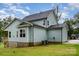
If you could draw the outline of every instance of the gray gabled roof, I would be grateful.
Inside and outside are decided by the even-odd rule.
[[[25,21],[29,21],[38,20],[43,18],[47,18],[50,13],[53,12],[54,14],[54,9],[50,10],[38,13],[27,16],[22,19]]]
[[[64,27],[68,27],[67,26],[66,24],[59,24],[55,25],[51,25],[50,27],[47,28],[50,29],[60,29]]]
[[[4,27],[4,30],[8,27],[16,20],[19,20],[17,21],[28,23],[32,25],[32,23],[23,21],[23,20],[16,18],[13,19],[15,20],[12,20],[9,24]]]

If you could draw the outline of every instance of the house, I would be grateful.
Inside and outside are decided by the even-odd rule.
[[[55,12],[56,14],[55,10],[51,9],[53,10],[50,10],[34,14],[24,17],[22,20],[15,18],[9,25],[5,27],[5,31],[7,32],[8,37],[5,39],[4,40],[5,42],[3,43],[7,46],[5,47],[23,47],[37,45],[43,44],[41,43],[45,41],[52,42],[58,42],[62,43],[67,41],[67,28],[66,24],[58,24],[58,22]]]

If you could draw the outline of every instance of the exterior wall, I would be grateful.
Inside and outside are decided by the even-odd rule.
[[[51,42],[61,42],[61,30],[49,30],[48,33],[48,39],[49,37],[48,41]],[[55,39],[52,38],[55,37]]]
[[[67,34],[67,30],[65,26],[62,30],[62,38],[63,42],[67,41],[67,37],[68,39]]]
[[[9,32],[10,30],[11,34],[11,38],[10,39],[8,35],[8,41],[19,42],[28,42],[29,41],[29,34],[28,30],[30,29],[26,28],[21,28],[21,29],[25,29],[26,35],[24,38],[21,38],[20,36],[20,28],[17,28],[17,27],[21,22],[17,20],[16,20],[5,30]],[[18,32],[18,38],[17,35],[17,30]],[[8,32],[8,34],[9,34],[9,33]],[[28,35],[27,35],[27,34],[28,34]]]
[[[34,28],[34,43],[36,43],[39,42],[37,43],[44,41],[42,40],[47,40],[46,35],[46,30],[44,29],[38,28]]]

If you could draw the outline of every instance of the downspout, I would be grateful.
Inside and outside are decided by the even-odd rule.
[[[62,27],[61,29],[61,45],[62,43]]]
[[[34,25],[32,23],[32,29],[31,27],[32,31],[32,37],[33,47],[34,45]]]
[[[48,22],[47,21],[49,20],[46,20],[46,35],[47,39],[45,40],[48,40]]]
[[[46,31],[47,41],[48,39],[48,29],[46,27]]]
[[[34,26],[32,26],[32,31],[33,29],[32,34],[33,44],[34,46]]]

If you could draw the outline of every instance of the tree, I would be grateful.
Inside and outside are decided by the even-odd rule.
[[[75,14],[74,17],[75,19],[79,19],[79,12]]]
[[[68,27],[68,35],[70,38],[73,33],[73,29],[74,30],[72,26],[73,25],[76,23],[71,19],[69,20],[70,19],[65,19],[67,20],[63,23],[66,23]]]
[[[75,24],[78,23],[79,23],[79,12],[74,15]]]
[[[5,25],[7,25],[13,20],[11,16],[5,18],[1,21],[0,22],[0,43],[2,41],[1,37],[3,37],[4,33],[3,29],[1,29],[7,26]]]
[[[2,21],[0,21],[0,43],[2,40],[1,36],[2,38],[2,31],[3,33],[2,28],[3,24],[2,26]]]

